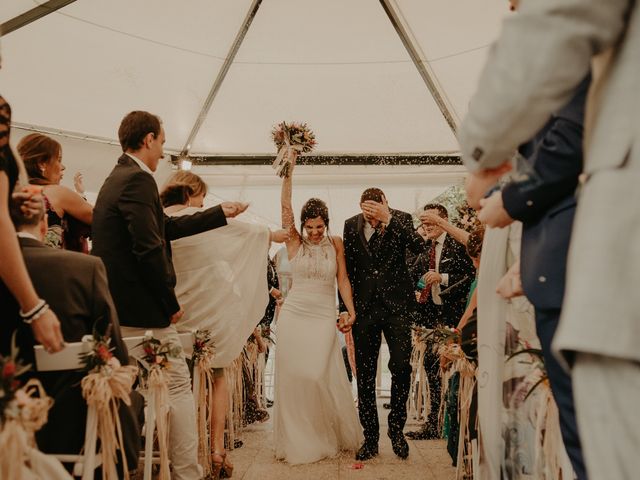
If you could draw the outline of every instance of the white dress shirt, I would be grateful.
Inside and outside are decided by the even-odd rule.
[[[364,228],[364,235],[367,242],[368,242],[375,232],[375,228],[367,221],[365,219]]]
[[[142,170],[152,175],[153,175],[153,173],[149,167],[143,162],[139,159],[131,154],[127,153],[125,154],[128,156],[138,164]]]
[[[447,234],[444,231],[436,240],[436,253],[435,264],[436,266],[435,271],[439,273],[442,277],[442,280],[439,284],[437,283],[432,284],[431,291],[431,296],[434,304],[438,305],[442,305],[442,300],[440,296],[441,290],[441,286],[448,286],[449,278],[447,273],[440,273],[440,261],[442,253],[443,247]]]
[[[20,231],[22,232],[17,232],[17,236],[20,238],[28,238],[39,241],[41,240],[36,237],[36,236],[28,232],[26,232]]]

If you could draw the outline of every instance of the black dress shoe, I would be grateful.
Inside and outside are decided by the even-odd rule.
[[[420,430],[406,433],[404,437],[414,440],[428,440],[439,439],[440,437],[438,434],[427,428],[424,427]]]
[[[355,459],[359,461],[363,461],[368,460],[378,455],[378,445],[373,443],[369,443],[365,442],[360,448],[356,454]]]
[[[409,446],[402,432],[394,433],[389,431],[388,435],[391,440],[392,448],[394,452],[399,458],[404,459],[408,458],[409,452]]]

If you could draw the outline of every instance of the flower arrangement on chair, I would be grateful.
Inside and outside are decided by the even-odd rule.
[[[291,168],[291,164],[300,153],[308,153],[312,151],[316,145],[315,134],[311,130],[306,123],[293,122],[287,123],[283,121],[275,126],[272,131],[272,138],[278,150],[278,153],[272,166],[280,177],[288,177]]]
[[[19,415],[18,410],[19,404],[16,400],[17,393],[20,389],[22,383],[17,378],[30,369],[32,365],[23,365],[17,358],[17,350],[13,344],[10,357],[4,357],[0,354],[0,423],[4,424],[6,421]]]
[[[193,351],[190,362],[193,368],[193,391],[196,402],[196,419],[198,431],[198,453],[199,463],[203,468],[205,476],[211,475],[212,456],[211,439],[208,429],[208,422],[213,416],[213,406],[212,395],[214,387],[213,362],[215,355],[215,350],[209,330],[196,330],[193,334]]]
[[[170,368],[169,357],[178,358],[182,347],[172,342],[163,342],[147,334],[141,343],[136,346],[141,347],[143,354],[137,358],[142,367],[142,375],[146,382],[149,393],[149,397],[146,421],[147,446],[145,448],[145,458],[151,455],[151,442],[149,442],[149,431],[157,430],[160,458],[160,467],[158,479],[163,480],[170,480],[170,471],[168,455],[168,427],[169,399],[168,382],[166,370]]]
[[[14,335],[11,346],[11,352],[9,357],[0,356],[0,478],[15,479],[23,478],[24,474],[39,476],[44,468],[56,479],[71,478],[57,460],[38,451],[35,447],[34,435],[47,421],[49,410],[53,404],[53,400],[47,396],[39,380],[30,378],[23,386],[18,378],[31,369],[31,365],[24,365],[19,360]]]
[[[109,337],[101,335],[95,331],[92,336],[87,336],[82,340],[90,345],[89,351],[81,354],[81,360],[88,374],[81,381],[82,394],[88,405],[87,435],[85,442],[85,455],[95,452],[96,439],[100,439],[100,453],[102,458],[103,472],[103,478],[107,480],[119,478],[116,468],[117,458],[117,450],[121,450],[124,459],[124,444],[118,411],[120,402],[131,405],[130,393],[138,371],[136,367],[131,365],[121,365],[118,359],[113,355]],[[124,478],[129,478],[127,463],[122,461]]]

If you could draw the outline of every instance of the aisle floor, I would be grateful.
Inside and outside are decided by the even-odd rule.
[[[455,468],[451,466],[451,460],[446,450],[445,440],[423,441],[410,441],[410,457],[406,460],[401,460],[393,454],[390,442],[386,435],[386,418],[388,411],[382,409],[380,403],[379,408],[381,427],[380,455],[376,459],[365,462],[363,469],[353,469],[355,462],[352,454],[341,454],[335,458],[324,460],[313,464],[298,466],[290,466],[286,463],[275,460],[272,443],[272,426],[271,421],[261,424],[255,424],[246,428],[243,434],[244,446],[231,452],[230,456],[235,466],[233,478],[247,480],[273,480],[277,479],[306,480],[331,480],[335,479],[384,480],[416,479],[427,480],[451,480],[455,478]],[[405,431],[413,430],[415,425],[409,424]]]

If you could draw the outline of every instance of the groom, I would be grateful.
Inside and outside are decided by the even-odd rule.
[[[411,334],[409,313],[415,301],[412,281],[407,268],[406,255],[407,249],[419,254],[425,250],[425,243],[414,231],[410,214],[396,210],[390,210],[383,192],[377,188],[369,188],[362,193],[360,205],[363,212],[345,221],[343,236],[347,269],[352,286],[357,319],[353,327],[356,361],[360,421],[364,430],[365,442],[356,454],[356,460],[366,460],[378,455],[379,425],[376,403],[376,378],[377,362],[383,332],[390,351],[389,369],[392,375],[391,408],[388,419],[388,433],[395,454],[404,459],[408,457],[409,447],[404,437],[403,430],[407,417],[406,404],[410,387],[410,376]],[[341,312],[346,311],[341,301]]]

